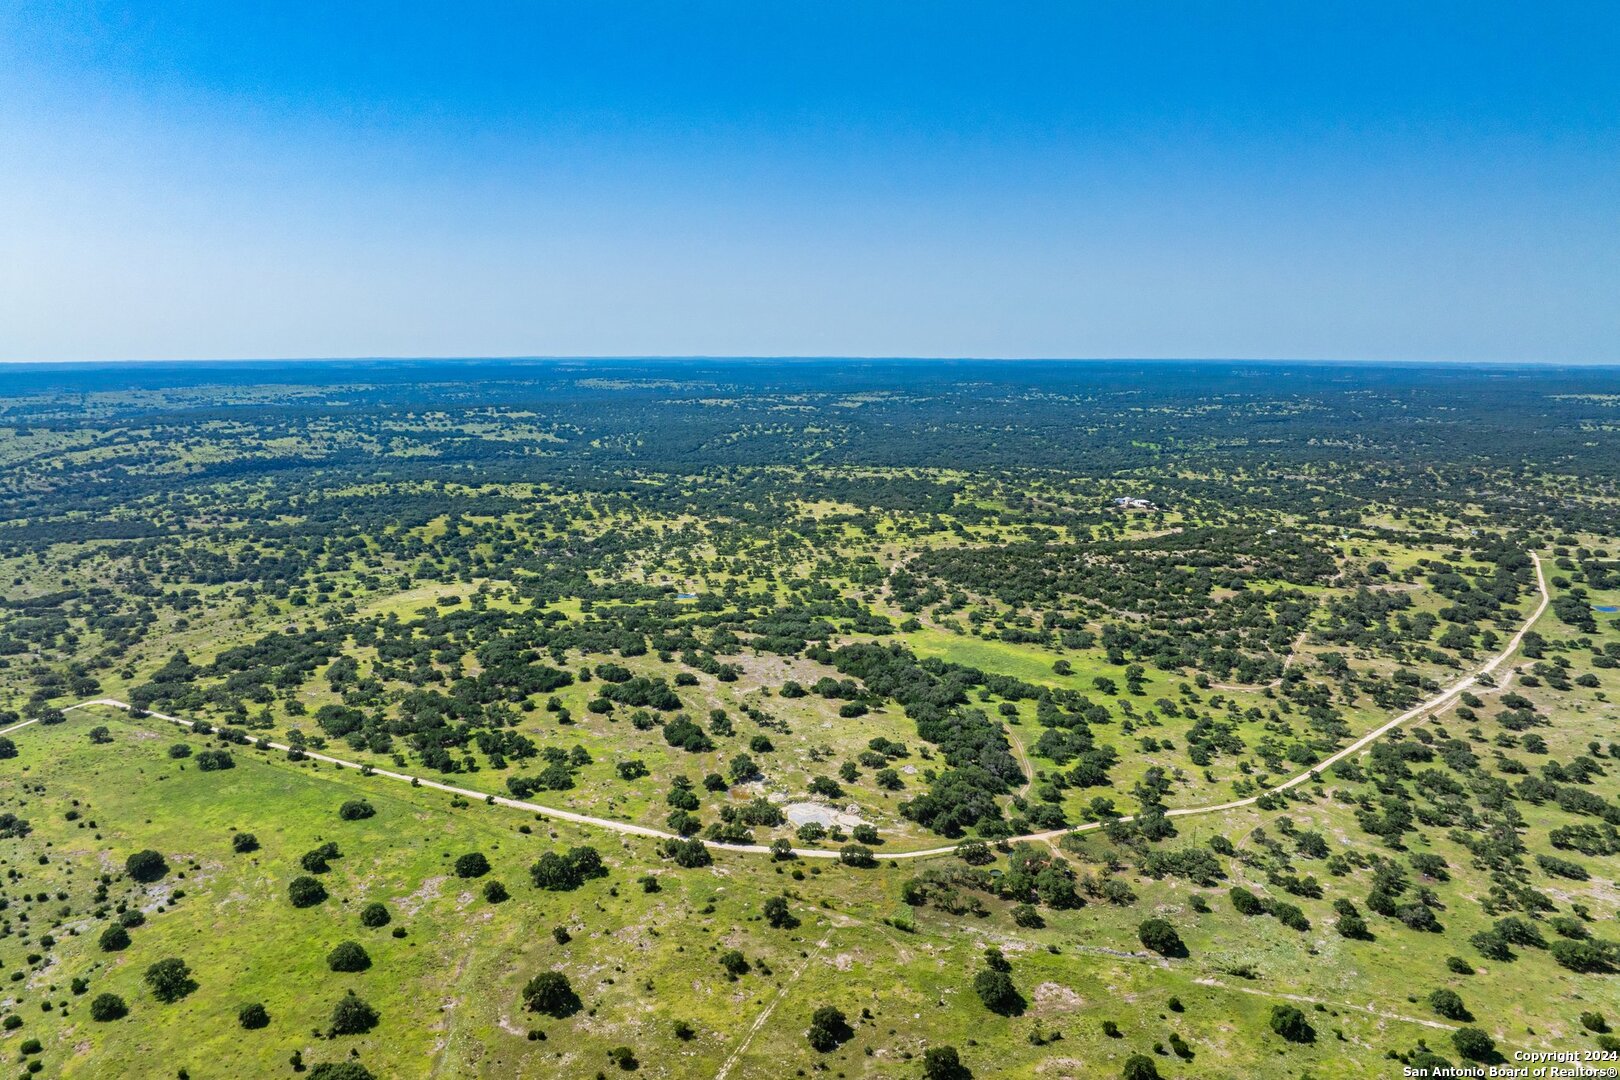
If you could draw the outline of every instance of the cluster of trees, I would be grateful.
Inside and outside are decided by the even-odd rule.
[[[1000,821],[1003,813],[996,797],[1024,778],[1022,770],[1013,757],[1004,729],[981,710],[966,707],[968,689],[989,683],[993,677],[970,668],[933,659],[921,660],[900,645],[852,644],[833,651],[812,649],[811,656],[835,667],[841,673],[860,679],[870,693],[899,701],[923,740],[935,745],[949,768],[940,774],[925,793],[903,804],[900,810],[912,819],[947,836],[960,836],[966,829]],[[995,685],[1003,695],[1036,696],[1035,688],[1002,677]]]
[[[535,887],[549,891],[573,891],[589,880],[606,876],[608,871],[598,851],[593,846],[575,846],[566,852],[546,852],[530,867],[530,876]]]

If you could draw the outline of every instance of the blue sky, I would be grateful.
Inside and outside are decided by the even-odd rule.
[[[448,355],[644,355],[1205,356],[1620,362],[1620,9],[1611,4],[816,3],[66,4],[0,3],[0,359]]]

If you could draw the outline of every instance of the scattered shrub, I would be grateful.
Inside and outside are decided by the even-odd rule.
[[[775,896],[767,899],[764,903],[762,909],[765,918],[769,926],[776,929],[786,929],[796,927],[800,922],[791,912],[786,898],[782,896]]]
[[[971,1072],[962,1064],[958,1051],[954,1047],[947,1045],[926,1048],[923,1057],[923,1080],[971,1080]]]
[[[1023,999],[1013,984],[1007,972],[991,967],[978,971],[973,980],[974,991],[987,1009],[1002,1015],[1012,1015],[1019,1011],[1023,1003]]]
[[[1165,956],[1185,956],[1188,951],[1173,926],[1167,921],[1161,918],[1149,918],[1140,924],[1138,930],[1139,939],[1146,948]]]
[[[150,883],[159,880],[168,873],[169,867],[161,854],[153,850],[147,849],[132,854],[126,858],[126,871],[133,880],[144,883]]]
[[[320,1062],[309,1069],[308,1080],[375,1080],[374,1075],[357,1061]]]
[[[1494,1041],[1486,1032],[1474,1027],[1462,1027],[1452,1033],[1452,1042],[1458,1053],[1464,1058],[1475,1061],[1487,1061],[1494,1055],[1495,1049]]]
[[[1160,1075],[1153,1060],[1145,1055],[1141,1054],[1132,1054],[1126,1059],[1121,1074],[1122,1080],[1160,1080]]]
[[[196,766],[202,771],[221,771],[233,768],[235,764],[233,756],[227,750],[205,750],[198,753],[195,757]]]
[[[293,878],[288,887],[288,896],[294,907],[301,908],[310,907],[325,900],[328,895],[324,886],[316,878],[304,875]]]
[[[481,877],[489,872],[491,867],[485,855],[478,852],[473,852],[462,855],[455,860],[454,869],[457,876],[464,879]]]
[[[580,1010],[582,1004],[565,974],[554,970],[535,975],[525,986],[521,993],[527,1009],[562,1019]]]
[[[144,980],[156,998],[163,1003],[172,1003],[186,996],[196,989],[197,985],[187,964],[179,958],[166,958],[149,966],[144,975]]]
[[[820,1052],[830,1052],[854,1035],[843,1013],[833,1006],[821,1006],[814,1011],[806,1034],[807,1040],[812,1048]]]
[[[375,1027],[380,1020],[376,1010],[351,990],[337,1002],[332,1011],[329,1035],[348,1035],[363,1034]]]
[[[1011,912],[1013,920],[1018,927],[1037,929],[1045,926],[1044,919],[1033,905],[1026,903],[1015,905]]]
[[[90,1013],[93,1020],[99,1022],[108,1022],[122,1018],[127,1015],[128,1009],[124,1000],[116,994],[104,992],[100,994],[91,1001],[90,1008]]]
[[[1438,1014],[1449,1019],[1467,1021],[1473,1018],[1460,996],[1455,991],[1445,988],[1437,988],[1428,995],[1429,1004]]]
[[[305,853],[300,859],[300,865],[307,873],[314,874],[325,873],[330,869],[328,860],[339,857],[339,850],[336,844],[332,842],[327,842]]]
[[[1297,1007],[1290,1005],[1277,1005],[1272,1008],[1269,1022],[1272,1030],[1286,1040],[1297,1043],[1307,1043],[1314,1040],[1315,1033],[1305,1016]]]
[[[327,957],[327,964],[332,971],[352,973],[367,970],[372,964],[368,953],[359,943],[352,941],[343,941],[333,948]]]

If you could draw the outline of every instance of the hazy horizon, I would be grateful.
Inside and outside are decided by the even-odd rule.
[[[1376,366],[1515,367],[1564,367],[1601,368],[1620,367],[1620,360],[1409,359],[1394,357],[1345,358],[1321,357],[1213,356],[985,356],[689,354],[643,355],[626,354],[578,355],[466,355],[447,354],[412,356],[204,356],[52,360],[0,359],[0,366],[80,366],[230,364],[256,365],[342,363],[368,364],[455,363],[647,363],[674,362],[801,363],[864,363],[1109,364],[1240,364]]]
[[[748,365],[759,364],[1035,365],[1139,365],[1192,366],[1249,365],[1323,367],[1490,369],[1562,369],[1607,370],[1620,369],[1620,361],[1510,360],[1436,360],[1384,358],[1198,357],[1114,357],[830,356],[672,355],[530,356],[441,356],[176,357],[128,359],[34,360],[0,360],[0,368],[52,369],[142,367],[259,367],[268,369],[306,365],[410,366],[441,365],[609,365],[707,363]]]

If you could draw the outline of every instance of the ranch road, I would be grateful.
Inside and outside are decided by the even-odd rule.
[[[1545,612],[1551,600],[1539,555],[1531,553],[1541,600],[1501,651],[1477,670],[1314,765],[1268,790],[1272,792],[1294,788],[1401,726],[1450,703],[1512,658],[1522,643],[1523,637]],[[601,818],[523,800],[500,796],[361,764],[305,749],[307,758],[389,779],[569,822],[657,840],[684,839],[675,834],[627,822]],[[1167,810],[1166,817],[1181,817],[1221,812],[1255,805],[1263,795],[1226,802]],[[876,857],[889,860],[918,859],[950,855],[957,849],[954,844],[902,851],[874,851]],[[1067,834],[1099,830],[1102,822],[1089,823],[1010,838],[1008,842],[1028,841],[1050,843]],[[714,850],[767,855],[773,854],[769,845],[733,844],[704,840],[704,845]],[[111,698],[93,698],[65,708],[64,713],[99,706],[136,713],[130,704]],[[800,858],[839,859],[837,850],[792,848],[792,853]],[[146,711],[145,715],[190,729],[196,722],[156,711]],[[37,717],[0,730],[2,736],[39,723]],[[286,752],[290,746],[266,741],[269,749]],[[1117,820],[1131,821],[1131,815]]]

